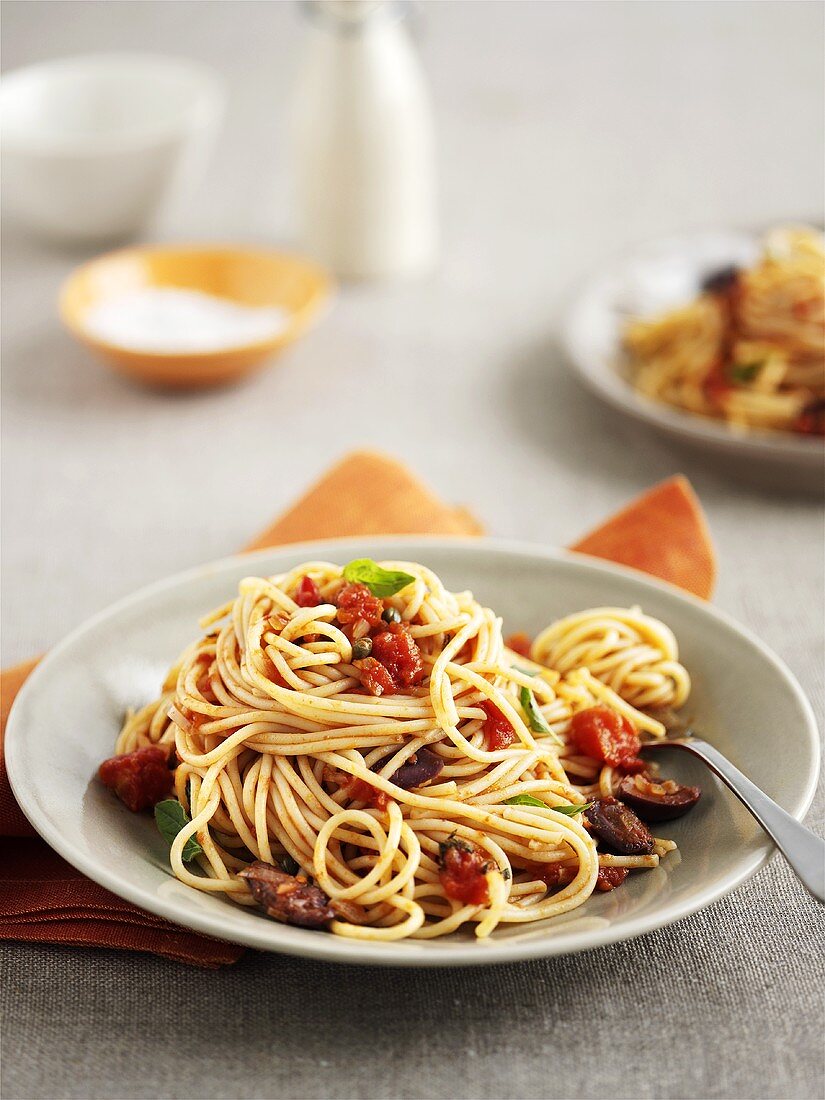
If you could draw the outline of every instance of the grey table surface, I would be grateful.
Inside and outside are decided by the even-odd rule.
[[[81,254],[57,253],[6,224],[3,249],[3,662],[17,661],[47,648],[91,613],[147,581],[233,551],[346,449],[363,444],[385,448],[409,461],[445,498],[471,505],[492,533],[554,545],[566,543],[647,485],[679,470],[690,476],[707,510],[722,566],[716,603],[754,630],[787,661],[823,716],[823,517],[819,501],[757,489],[601,408],[568,377],[554,335],[572,289],[596,264],[634,241],[687,226],[820,218],[823,189],[822,7],[812,3],[517,3],[427,3],[420,14],[420,45],[432,83],[439,127],[444,245],[440,270],[417,284],[345,287],[328,319],[272,370],[235,389],[184,398],[141,391],[106,373],[59,330],[55,290]],[[391,972],[345,969],[251,953],[232,969],[205,973],[146,956],[3,944],[2,1096],[9,1097],[821,1097],[824,917],[777,860],[734,894],[670,929],[590,954],[480,972]],[[280,2],[5,3],[2,8],[4,69],[50,57],[108,48],[163,50],[202,58],[225,75],[230,95],[227,123],[208,178],[184,208],[170,214],[155,236],[289,243],[291,222],[283,122],[303,27],[293,5]],[[808,820],[823,829],[822,790]]]

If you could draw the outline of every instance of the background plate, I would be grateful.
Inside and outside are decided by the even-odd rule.
[[[812,710],[789,670],[762,643],[720,612],[660,582],[596,560],[511,543],[405,538],[347,540],[298,545],[231,559],[191,571],[145,589],[113,606],[74,632],[38,665],[15,701],[6,733],[6,760],[13,789],[27,817],[53,848],[95,881],[146,910],[190,928],[248,946],[342,962],[416,966],[487,964],[577,951],[625,939],[675,921],[728,892],[767,860],[773,847],[745,810],[694,760],[676,752],[662,764],[676,779],[703,786],[704,796],[691,815],[660,828],[680,846],[657,870],[631,875],[620,891],[595,896],[571,914],[529,926],[501,926],[489,940],[477,941],[471,931],[436,940],[375,944],[281,925],[260,914],[188,888],[171,876],[165,844],[148,816],[131,814],[93,778],[100,761],[111,754],[124,711],[151,700],[171,663],[198,632],[197,618],[232,596],[243,575],[280,572],[310,558],[344,562],[362,556],[423,561],[452,589],[468,589],[504,617],[505,630],[536,632],[554,618],[592,606],[640,604],[645,612],[664,619],[675,632],[695,686],[686,711],[701,731],[788,811],[801,818],[811,801],[818,771],[818,738]]]
[[[744,436],[731,430],[725,423],[679,410],[638,393],[621,372],[621,330],[630,316],[650,316],[688,302],[696,296],[704,276],[727,265],[750,266],[760,254],[760,234],[720,230],[702,230],[652,241],[634,250],[593,277],[582,289],[571,308],[563,330],[563,343],[568,357],[579,377],[593,392],[619,410],[710,454],[717,454],[741,465],[741,470],[765,481],[811,490],[823,487],[824,456],[821,441],[781,432],[754,431]]]

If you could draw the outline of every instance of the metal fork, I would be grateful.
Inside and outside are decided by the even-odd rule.
[[[682,736],[644,743],[643,750],[657,750],[671,747],[687,751],[702,760],[736,796],[771,838],[805,887],[819,903],[825,903],[825,842],[789,814],[752,782],[721,753],[713,746],[688,730]]]

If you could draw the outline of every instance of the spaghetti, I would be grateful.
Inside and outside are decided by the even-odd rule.
[[[633,320],[623,333],[630,375],[635,387],[646,396],[689,412],[724,420],[735,430],[778,430],[817,435],[825,435],[825,253],[822,235],[806,228],[776,230],[767,236],[762,257],[750,270],[727,269],[714,274],[703,284],[703,293],[692,303],[656,318]]]
[[[535,641],[530,659],[505,647],[501,620],[467,593],[447,591],[437,576],[419,563],[359,561],[342,568],[326,562],[308,562],[274,578],[247,577],[235,598],[200,623],[204,632],[169,673],[160,698],[128,717],[117,741],[117,755],[100,770],[120,768],[131,783],[136,760],[170,754],[181,825],[171,843],[170,862],[175,875],[193,889],[225,895],[241,905],[263,904],[271,916],[365,940],[441,937],[470,921],[479,938],[502,924],[537,921],[573,910],[597,890],[619,885],[629,869],[652,867],[675,845],[650,835],[636,846],[610,832],[634,815],[613,797],[624,777],[639,778],[639,791],[657,784],[640,764],[638,731],[660,738],[665,728],[655,716],[636,708],[681,703],[690,691],[674,638],[663,625],[638,611],[602,609],[571,617],[553,625]]]

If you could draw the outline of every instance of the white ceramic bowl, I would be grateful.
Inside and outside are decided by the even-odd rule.
[[[51,238],[69,242],[114,240],[129,237],[144,228],[168,200],[193,183],[203,168],[223,112],[224,92],[213,72],[186,59],[139,53],[102,53],[47,62],[11,72],[0,79],[0,102],[5,205],[32,229]]]
[[[518,543],[433,538],[366,538],[283,547],[208,565],[147,588],[95,617],[50,653],[30,676],[13,705],[6,732],[6,765],[17,800],[32,824],[63,857],[101,885],[152,913],[207,934],[254,947],[341,962],[399,966],[482,965],[577,951],[627,939],[683,918],[739,885],[769,858],[774,847],[744,808],[695,760],[675,752],[662,764],[669,776],[703,788],[702,800],[690,815],[656,828],[658,833],[676,841],[680,850],[655,870],[632,876],[620,891],[595,895],[572,913],[534,924],[502,926],[481,942],[468,929],[440,939],[369,943],[286,925],[180,883],[170,871],[167,847],[149,815],[132,814],[94,779],[98,764],[110,754],[125,710],[154,698],[170,664],[198,632],[197,621],[204,611],[232,597],[242,576],[276,573],[307,560],[345,561],[366,556],[425,562],[454,590],[471,589],[479,600],[503,614],[506,631],[521,629],[534,633],[557,617],[588,607],[638,605],[673,628],[694,684],[686,715],[700,731],[783,807],[801,819],[811,801],[818,773],[818,735],[812,709],[788,669],[760,641],[715,608],[645,575],[580,555],[555,553]]]

